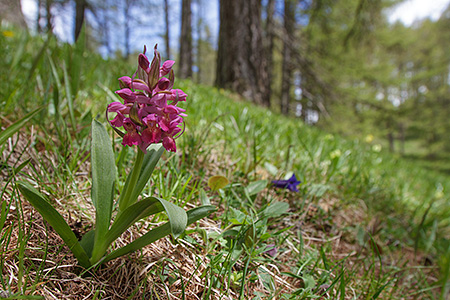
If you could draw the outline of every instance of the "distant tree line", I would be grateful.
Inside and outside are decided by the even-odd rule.
[[[133,50],[131,46],[137,28],[164,37],[162,51],[165,57],[177,60],[178,75],[182,78],[190,78],[196,82],[232,90],[253,101],[283,114],[298,117],[305,122],[348,136],[372,135],[383,138],[391,151],[408,152],[408,142],[413,141],[431,157],[450,152],[450,124],[448,117],[450,110],[450,11],[449,7],[436,22],[426,20],[408,28],[400,23],[390,24],[384,12],[401,0],[352,0],[342,1],[320,0],[219,0],[220,30],[214,35],[206,19],[206,2],[202,0],[36,0],[39,7],[35,25],[38,32],[51,32],[53,27],[53,15],[68,5],[75,7],[73,19],[75,41],[84,23],[91,48],[102,48],[111,56],[127,58]],[[171,47],[174,37],[169,30],[171,22],[177,22],[180,27],[177,56]],[[122,36],[120,49],[110,43],[112,34]],[[172,10],[176,3],[179,11]],[[214,42],[216,34],[219,41]]]

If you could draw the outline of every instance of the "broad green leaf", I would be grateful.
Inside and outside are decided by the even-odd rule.
[[[92,251],[91,262],[96,263],[103,257],[111,243],[115,240],[125,231],[138,220],[146,216],[160,212],[165,209],[157,199],[152,197],[138,202],[130,206],[118,215],[115,220],[110,229],[102,238],[99,242],[95,241],[94,247]]]
[[[18,182],[18,187],[22,194],[36,209],[61,237],[77,259],[80,265],[86,268],[90,267],[91,264],[88,256],[80,244],[77,238],[63,218],[43,196],[34,188],[27,183],[23,182]]]
[[[211,205],[210,200],[206,193],[203,189],[200,189],[200,201],[202,205]]]
[[[93,230],[88,231],[82,238],[80,242],[81,245],[89,257],[91,257],[94,245],[95,232],[94,228]]]
[[[114,222],[104,240],[109,244],[113,242],[118,237],[130,226],[143,217],[165,210],[170,222],[171,233],[174,237],[178,237],[182,233],[183,233],[187,225],[187,216],[185,211],[180,207],[170,202],[160,198],[154,197],[150,197],[137,202],[129,207],[119,215],[119,216]]]
[[[357,225],[357,229],[356,238],[357,241],[360,246],[364,246],[367,240],[367,237],[366,232],[362,226]]]
[[[1,202],[0,219],[0,233],[3,228],[9,211],[9,206],[7,209],[7,201],[3,201]]]
[[[17,121],[12,125],[5,129],[4,131],[0,132],[0,147],[4,142],[5,144],[6,140],[16,133],[22,127],[28,122],[39,112],[44,108],[40,107],[24,116],[23,118]]]
[[[273,203],[272,203],[266,208],[262,211],[260,215],[260,219],[269,218],[274,218],[282,215],[286,213],[289,209],[289,204],[285,202],[275,202]]]
[[[105,258],[102,262],[103,263],[137,250],[158,240],[170,234],[171,230],[171,226],[170,221],[148,232],[144,235],[127,245],[112,252],[108,255]],[[192,209],[187,212],[187,226],[207,216],[217,208],[211,205],[205,205],[207,206],[202,206]]]
[[[133,224],[143,217],[163,211],[164,207],[157,198],[153,197],[149,197],[135,203],[122,212],[115,220],[110,229],[107,233],[104,239],[104,245],[108,246]]]
[[[163,145],[152,145],[147,149],[147,153],[145,154],[143,162],[141,171],[136,185],[133,190],[131,197],[133,200],[137,199],[140,194],[145,187],[149,180],[155,167],[164,151]],[[133,202],[128,202],[131,203]]]
[[[273,176],[276,176],[277,175],[279,171],[276,167],[276,166],[273,165],[267,162],[266,163],[265,161],[264,166],[269,173]]]
[[[316,287],[316,282],[313,276],[311,275],[306,274],[303,278],[304,283],[305,287],[305,289],[314,289],[312,288]]]
[[[246,190],[249,196],[252,196],[257,194],[263,190],[267,185],[267,180],[258,180],[260,181],[251,182],[246,188]]]
[[[323,196],[326,192],[333,190],[333,188],[331,185],[321,184],[311,184],[310,187],[308,194],[311,196],[319,198]]]
[[[181,235],[184,231],[187,225],[188,219],[187,215],[184,209],[170,202],[163,199],[158,198],[154,197],[160,201],[160,202],[164,207],[170,222],[171,226],[171,231],[172,235],[176,238]]]
[[[110,224],[113,204],[114,184],[116,176],[115,161],[110,139],[106,130],[101,123],[93,119],[92,126],[91,164],[92,172],[92,182],[91,197],[96,210],[96,222],[95,227],[96,237],[95,239],[96,243],[103,238],[108,230]]]
[[[235,209],[231,207],[229,211],[229,217],[228,215],[229,222],[235,225],[237,225],[248,224],[248,220],[249,216],[243,212],[239,210]]]
[[[214,192],[218,191],[218,190],[223,188],[227,185],[229,184],[229,180],[225,177],[220,175],[216,175],[211,177],[208,179],[208,185],[211,189]]]

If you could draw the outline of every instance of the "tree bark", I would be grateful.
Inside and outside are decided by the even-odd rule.
[[[268,96],[265,99],[264,105],[270,108],[271,104],[271,98],[272,90],[271,83],[272,85],[273,53],[274,44],[275,30],[274,18],[275,6],[275,0],[269,0],[267,5],[266,14],[267,12],[266,25],[266,47],[267,69],[267,76],[268,80],[267,89]]]
[[[168,0],[164,0],[164,5],[165,33],[164,40],[165,38],[166,57],[168,59],[170,59],[171,55],[170,50],[170,44],[169,19],[169,7]]]
[[[27,28],[27,24],[26,24],[24,16],[21,9],[21,5],[20,1],[16,0],[2,0],[0,3],[0,20],[4,20],[15,25],[25,29]]]
[[[284,0],[284,33],[285,37],[283,43],[283,50],[282,73],[282,86],[281,95],[280,110],[282,114],[287,115],[289,114],[290,97],[290,93],[292,82],[292,75],[293,71],[292,62],[292,53],[291,46],[293,42],[294,38],[295,28],[295,4],[294,0]]]
[[[202,72],[202,56],[203,54],[202,49],[203,35],[202,37],[203,23],[203,19],[202,0],[196,0],[197,8],[197,17],[196,15],[197,22],[196,26],[197,32],[196,54],[196,59],[195,63],[196,67],[196,82],[199,83],[201,82]]]
[[[260,0],[220,0],[220,18],[219,41],[217,62],[216,83],[217,87],[231,89],[261,105],[268,102],[267,97],[271,98],[268,92],[268,80],[266,64],[265,49],[263,44],[262,33],[261,10],[262,6]]]
[[[123,10],[124,24],[124,43],[125,48],[124,59],[127,60],[130,54],[130,8],[129,10],[132,1],[130,0],[126,0],[124,6]]]
[[[107,56],[110,57],[112,52],[109,31],[110,25],[110,16],[109,12],[110,8],[110,4],[108,0],[103,0],[100,9],[98,6],[96,9],[97,13],[95,14],[97,18],[97,22],[99,23],[101,30],[101,44],[105,47]]]
[[[47,21],[46,25],[46,29],[48,33],[52,33],[53,31],[52,16],[51,9],[53,2],[53,0],[46,0],[45,4],[46,14],[46,21]]]
[[[405,125],[404,123],[400,123],[399,126],[399,134],[400,148],[400,152],[403,156],[405,153],[405,139],[406,141],[405,132]]]
[[[42,33],[43,30],[41,24],[40,25],[41,14],[42,0],[38,0],[37,3],[37,7],[36,24],[36,30],[38,33]]]
[[[180,41],[180,48],[179,63],[180,67],[179,74],[180,78],[192,78],[192,68],[193,64],[192,53],[192,26],[191,0],[182,0],[182,19]]]
[[[84,22],[85,15],[85,11],[87,4],[86,0],[76,0],[76,7],[75,24],[74,41],[76,42],[81,32],[82,27]]]

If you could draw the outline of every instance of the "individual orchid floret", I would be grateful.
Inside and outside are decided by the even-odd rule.
[[[282,188],[287,189],[293,192],[299,192],[298,188],[297,187],[301,182],[302,181],[298,181],[294,173],[288,180],[276,180],[272,181],[272,185],[277,188]]]
[[[126,103],[134,102],[136,98],[136,94],[133,92],[128,88],[124,88],[122,89],[115,92],[115,93],[121,97],[121,98],[125,100]]]
[[[108,105],[107,112],[108,121],[115,131],[123,137],[122,145],[132,146],[137,145],[145,153],[148,146],[157,143],[161,143],[166,150],[174,152],[176,151],[175,139],[181,135],[183,131],[179,126],[182,126],[184,122],[183,117],[187,116],[184,109],[177,106],[179,102],[186,101],[187,96],[181,89],[172,89],[174,84],[174,74],[173,69],[174,61],[170,60],[166,61],[161,65],[161,57],[155,45],[153,61],[152,59],[151,63],[145,54],[146,49],[138,56],[138,69],[133,77],[123,76],[119,78],[119,82],[121,89],[116,91],[116,94],[122,98],[125,103],[115,102]],[[115,115],[112,119],[108,118],[110,113]],[[125,132],[121,131],[122,128]]]
[[[132,121],[130,118],[125,118],[123,122],[123,126],[127,132],[124,136],[122,144],[125,145],[131,146],[135,145],[139,145],[143,142],[142,141],[141,137],[137,131],[137,127]]]
[[[160,76],[164,76],[168,74],[171,70],[175,62],[176,61],[170,60],[166,60],[168,61],[165,61],[160,69]]]
[[[179,89],[175,89],[171,91],[171,94],[167,95],[167,99],[168,101],[172,101],[171,104],[176,105],[181,101],[182,102],[186,101],[186,99],[187,95],[181,90]]]
[[[150,67],[149,69],[150,63],[148,59],[145,55],[146,54],[139,54],[138,60],[140,68],[141,67],[147,74],[150,71]]]
[[[167,135],[162,139],[162,143],[165,149],[172,152],[176,152],[176,146],[174,138],[169,135]]]

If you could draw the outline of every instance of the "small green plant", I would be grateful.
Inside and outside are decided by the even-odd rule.
[[[109,122],[112,127],[123,139],[122,144],[126,146],[138,146],[136,159],[118,200],[114,203],[116,172],[114,155],[109,136],[102,124],[93,119],[92,125],[91,163],[92,173],[92,183],[91,196],[96,212],[94,229],[86,233],[80,241],[76,237],[64,219],[39,191],[26,182],[18,182],[18,187],[27,200],[32,204],[58,233],[75,256],[82,267],[88,268],[137,250],[169,234],[176,238],[184,232],[186,226],[206,216],[216,208],[210,205],[205,205],[186,211],[173,203],[157,197],[148,197],[138,200],[139,196],[148,182],[155,167],[165,149],[176,152],[175,139],[182,133],[179,125],[183,122],[184,110],[177,106],[178,102],[186,100],[186,94],[181,90],[173,89],[174,73],[172,69],[173,61],[166,61],[161,65],[161,58],[155,46],[154,57],[150,65],[145,53],[139,55],[138,78],[124,76],[119,79],[122,89],[116,92],[124,100],[124,104],[116,101],[108,105],[107,113],[116,113],[115,118]],[[108,254],[107,249],[122,233],[139,220],[158,213],[166,211],[169,222],[151,230],[131,243]],[[115,207],[118,211],[113,218]],[[127,133],[120,131],[121,126]],[[168,78],[163,76],[168,74]]]

